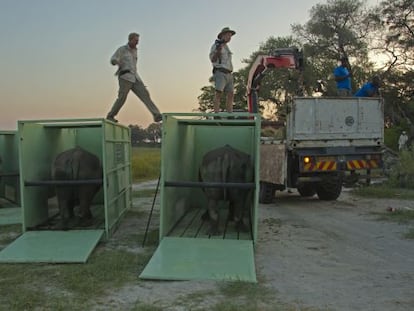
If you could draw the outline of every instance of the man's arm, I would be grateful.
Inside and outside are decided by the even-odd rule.
[[[347,75],[339,76],[335,76],[335,81],[342,81],[352,76],[349,74]]]
[[[119,66],[121,62],[121,48],[118,48],[117,50],[112,57],[111,56],[110,63],[113,65],[117,65]]]
[[[210,53],[210,59],[213,63],[217,61],[220,57],[221,52],[223,45],[224,44],[219,44],[221,45],[214,45],[211,50]]]
[[[335,80],[335,81],[339,82],[351,77],[351,73],[345,71],[337,68],[334,72]]]

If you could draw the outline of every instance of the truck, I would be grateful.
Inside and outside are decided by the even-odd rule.
[[[304,197],[310,197],[316,194],[320,200],[335,200],[339,197],[345,179],[352,180],[363,178],[369,184],[372,169],[381,169],[383,165],[382,156],[384,145],[384,126],[383,101],[380,97],[312,97],[296,96],[287,104],[286,120],[283,126],[283,136],[273,137],[262,137],[260,149],[260,187],[259,202],[265,204],[272,203],[275,191],[296,188],[300,195]],[[247,88],[248,92],[248,106],[249,112],[257,112],[260,84],[267,71],[279,68],[303,69],[303,54],[295,48],[276,49],[271,55],[259,55],[250,69]]]

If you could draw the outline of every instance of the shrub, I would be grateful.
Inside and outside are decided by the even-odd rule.
[[[392,186],[404,188],[414,188],[414,150],[405,150],[400,153],[400,161],[392,168],[389,182]]]

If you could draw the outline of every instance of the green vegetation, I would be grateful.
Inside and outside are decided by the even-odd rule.
[[[399,160],[391,168],[390,176],[386,183],[378,185],[372,185],[368,187],[363,187],[352,190],[354,194],[366,197],[387,198],[394,198],[410,200],[414,200],[414,151],[407,150],[400,153]]]
[[[150,255],[146,254],[138,256],[132,253],[120,250],[109,250],[97,249],[91,257],[87,264],[58,264],[54,265],[42,264],[0,264],[0,271],[1,278],[0,291],[8,295],[0,295],[0,306],[7,306],[7,310],[32,310],[36,309],[49,310],[85,310],[91,308],[91,302],[100,297],[104,297],[108,292],[121,287],[136,280],[137,271],[141,270],[149,259]]]
[[[158,179],[160,174],[161,153],[161,149],[159,148],[134,147],[132,150],[132,176],[133,182],[139,182],[141,181]]]
[[[412,221],[414,221],[414,210],[397,210],[393,212],[382,213],[378,213],[379,217],[379,220],[387,220],[399,223],[408,223]]]
[[[372,185],[368,187],[363,187],[352,189],[352,193],[363,197],[382,198],[389,198],[409,200],[414,200],[414,190],[410,189],[396,188],[392,187],[388,184],[383,184],[381,185]]]
[[[414,150],[405,150],[400,153],[400,158],[398,163],[393,167],[391,171],[391,175],[389,181],[389,185],[392,187],[398,187],[410,189],[414,189]]]

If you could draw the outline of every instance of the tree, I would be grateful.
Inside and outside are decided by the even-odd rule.
[[[414,121],[414,87],[412,82],[414,78],[414,3],[412,0],[390,0],[383,1],[371,11],[367,19],[371,24],[375,25],[375,32],[371,32],[378,38],[372,41],[372,47],[377,55],[381,55],[383,75],[383,81],[382,94],[385,100],[385,116],[389,126],[395,125],[410,131],[410,135],[414,136],[414,129],[412,125]]]
[[[233,73],[234,83],[234,110],[238,111],[242,110],[247,111],[246,94],[246,89],[247,77],[245,74],[245,70],[241,69],[240,71]],[[201,88],[201,93],[198,97],[198,102],[199,106],[197,110],[203,112],[212,112],[213,110],[215,93],[215,89],[213,84],[213,80],[210,80],[211,84],[209,86],[205,86]],[[226,96],[222,96],[221,99],[220,107],[225,107]]]
[[[372,40],[373,44],[372,46],[377,52],[382,54],[385,58],[384,69],[388,72],[394,68],[398,68],[403,71],[412,70],[414,63],[414,2],[411,0],[390,0],[383,1],[376,7],[372,11],[368,18],[376,27],[375,31],[376,40]]]
[[[141,126],[137,125],[129,125],[129,126],[131,133],[131,144],[134,146],[138,144],[144,140],[147,136],[146,132]]]
[[[348,57],[353,74],[353,79],[352,84],[354,89],[367,79],[367,72],[372,71],[373,65],[368,59],[367,38],[368,29],[370,25],[366,23],[366,12],[362,1],[355,0],[328,0],[326,4],[316,4],[310,11],[310,20],[303,25],[295,24],[292,27],[293,32],[303,44],[307,63],[312,65],[308,75],[314,81],[320,80],[325,82],[326,87],[325,94],[331,96],[336,95],[336,85],[332,75],[333,70],[337,65],[337,61],[342,57]]]
[[[153,123],[149,125],[146,130],[148,134],[148,137],[146,137],[152,141],[152,142],[156,143],[160,142],[161,136],[161,125],[158,123]]]
[[[215,93],[214,86],[210,85],[211,86],[205,86],[201,88],[201,95],[198,96],[198,101],[199,105],[198,110],[201,112],[209,112],[213,111],[213,106]]]

